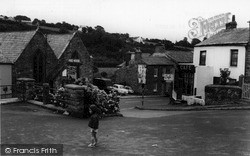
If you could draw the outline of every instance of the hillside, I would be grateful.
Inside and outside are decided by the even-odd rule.
[[[93,28],[88,26],[81,28],[80,32],[83,42],[94,59],[95,66],[100,67],[113,67],[118,65],[128,58],[127,51],[134,51],[135,48],[139,48],[144,53],[153,53],[156,45],[160,44],[165,46],[166,49],[177,50],[183,50],[183,46],[184,47],[192,48],[193,46],[188,42],[186,38],[178,42],[174,43],[168,40],[150,39],[144,39],[143,42],[138,42],[135,37],[130,37],[129,34],[110,33],[105,31],[103,27],[99,25]],[[72,33],[80,28],[65,22],[53,24],[54,23],[48,23],[44,20],[33,19],[33,22],[29,21],[22,22],[22,18],[30,20],[25,16],[15,16],[20,19],[12,20],[0,19],[0,32],[17,31],[22,31],[33,30],[37,29],[38,24],[41,31],[46,34],[50,34],[54,33],[59,34]]]

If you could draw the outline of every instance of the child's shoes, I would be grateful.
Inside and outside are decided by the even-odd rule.
[[[90,147],[92,147],[90,148],[95,147],[95,145],[91,143],[87,146]]]

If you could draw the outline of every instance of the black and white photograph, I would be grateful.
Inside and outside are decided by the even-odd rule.
[[[0,0],[0,147],[1,156],[136,156],[250,156],[250,1],[246,0],[234,1],[230,0],[89,0]]]

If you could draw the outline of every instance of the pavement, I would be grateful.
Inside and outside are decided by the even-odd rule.
[[[188,105],[185,103],[174,104],[170,104],[170,100],[168,98],[167,102],[163,103],[152,102],[145,100],[148,98],[152,98],[156,99],[158,98],[162,98],[162,96],[153,95],[151,96],[144,96],[144,99],[140,96],[136,96],[132,95],[133,96],[121,96],[120,98],[121,100],[132,99],[139,99],[144,102],[142,102],[134,107],[136,109],[143,110],[147,110],[166,111],[196,111],[215,110],[250,110],[250,101],[248,100],[242,100],[238,102],[234,103],[227,104],[221,105],[207,105],[203,106],[199,105]],[[65,112],[65,109],[55,106],[51,104],[47,104],[45,105],[41,102],[33,100],[29,100],[28,102],[35,105],[52,110],[61,113]],[[8,99],[0,99],[0,106],[1,104],[5,104],[19,102],[21,101],[16,98],[12,98]]]
[[[90,130],[88,127],[88,119],[83,119],[75,118],[59,114],[50,110],[35,106],[25,102],[20,102],[3,105],[1,105],[1,144],[63,144],[63,156],[117,156],[115,155],[124,156],[167,156],[209,156],[213,155],[220,156],[227,156],[231,155],[240,156],[250,156],[250,115],[249,111],[242,110],[236,111],[153,111],[146,110],[142,111],[137,109],[129,108],[134,104],[137,99],[121,100],[122,113],[125,112],[125,117],[104,118],[100,120],[100,127],[98,133],[98,138],[99,142],[97,148],[89,148],[88,145],[90,141]],[[162,102],[158,99],[151,99],[149,98],[145,100],[155,101]]]

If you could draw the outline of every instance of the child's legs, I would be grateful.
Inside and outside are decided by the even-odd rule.
[[[96,137],[97,133],[97,130],[91,129],[91,140],[92,144],[96,144],[97,142],[97,135]]]
[[[97,132],[92,132],[93,137],[95,145],[96,143],[97,145]]]

